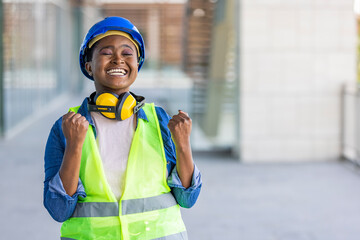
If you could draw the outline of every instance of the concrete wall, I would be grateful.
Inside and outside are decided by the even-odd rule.
[[[356,26],[352,0],[243,0],[241,4],[240,37],[240,87],[241,101],[240,105],[241,137],[240,149],[243,161],[286,161],[309,160],[326,160],[338,158],[340,151],[340,96],[341,86],[347,82],[355,82],[356,46]]]

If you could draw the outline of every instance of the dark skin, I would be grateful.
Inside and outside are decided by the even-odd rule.
[[[122,36],[112,35],[99,40],[93,52],[93,56],[91,61],[86,63],[85,67],[88,73],[94,78],[95,88],[97,92],[109,91],[119,95],[124,92],[127,92],[136,79],[138,71],[137,52],[135,45],[128,39]],[[86,118],[77,113],[69,112],[63,116],[62,123],[62,128],[66,141],[66,145],[62,164],[59,173],[66,193],[71,196],[76,192],[78,183],[82,148],[86,135],[89,124]],[[190,141],[190,136],[192,125],[191,119],[186,112],[179,110],[178,114],[173,116],[168,123],[168,127],[170,131],[176,147],[177,161],[176,168],[183,186],[187,188],[191,186],[191,181],[194,169]]]

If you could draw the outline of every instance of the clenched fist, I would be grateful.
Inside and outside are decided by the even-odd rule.
[[[190,137],[192,126],[192,121],[188,114],[187,113],[180,110],[179,109],[179,113],[171,118],[168,124],[168,127],[171,133],[174,142],[177,147],[178,147],[191,144],[190,143]]]
[[[77,187],[79,179],[80,163],[81,163],[82,147],[85,139],[89,124],[85,117],[80,114],[72,112],[68,112],[67,114],[63,115],[62,120],[62,130],[66,139],[66,145],[62,164],[60,168],[59,173],[61,179],[65,190],[67,194],[71,196],[77,191]]]
[[[85,117],[78,113],[70,112],[66,113],[68,114],[63,115],[62,120],[62,130],[68,144],[73,144],[77,145],[78,144],[82,145],[85,139],[89,124]]]
[[[179,110],[178,114],[173,116],[172,119],[169,120],[168,127],[171,133],[173,141],[174,141],[176,149],[176,168],[183,186],[187,188],[191,186],[191,181],[194,169],[194,164],[192,159],[192,155],[190,143],[190,137],[192,126],[192,120],[186,112]]]

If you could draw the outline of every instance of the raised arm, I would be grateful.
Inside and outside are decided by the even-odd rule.
[[[62,117],[56,121],[51,130],[46,144],[44,160],[45,160],[45,170],[44,193],[44,205],[53,219],[59,222],[62,222],[68,219],[72,214],[76,206],[77,201],[79,196],[85,198],[86,194],[80,179],[78,179],[77,186],[77,192],[71,196],[67,194],[64,188],[61,180],[59,176],[59,171],[63,161],[66,143],[64,135],[61,127],[62,123]]]
[[[191,147],[190,142],[190,135],[192,127],[192,120],[186,112],[179,110],[178,114],[174,116],[169,120],[168,127],[171,133],[172,138],[175,144],[177,160],[176,158],[176,166],[178,174],[183,186],[187,188],[191,186],[191,182],[194,170],[194,163],[193,163]]]
[[[60,168],[59,174],[65,190],[68,195],[72,196],[77,190],[79,178],[80,165],[81,161],[82,148],[86,135],[89,123],[86,118],[77,113],[69,112],[63,116],[62,123],[62,130],[64,134],[66,140],[66,144],[65,151],[61,167]]]

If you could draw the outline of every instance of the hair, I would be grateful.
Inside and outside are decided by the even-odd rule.
[[[99,42],[95,42],[93,46],[90,48],[86,47],[84,55],[85,59],[84,58],[85,62],[91,62],[92,60],[94,49],[97,47],[98,43]]]

